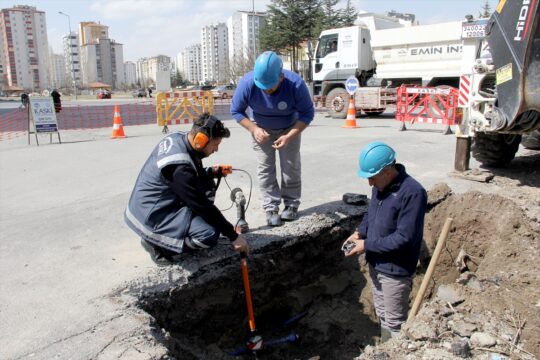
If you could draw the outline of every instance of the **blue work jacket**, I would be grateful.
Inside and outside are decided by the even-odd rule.
[[[423,237],[424,217],[427,205],[427,194],[425,190],[417,181],[407,174],[404,166],[400,164],[395,164],[399,174],[382,192],[373,186],[371,200],[367,212],[357,230],[365,241],[366,259],[369,264],[373,266],[376,271],[393,276],[412,276],[415,272],[420,253],[421,244]]]

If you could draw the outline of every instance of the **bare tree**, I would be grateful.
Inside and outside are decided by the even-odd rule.
[[[230,59],[227,73],[227,77],[231,83],[236,85],[239,79],[246,73],[252,70],[256,59],[255,60],[252,53],[246,49],[241,56],[235,57]]]

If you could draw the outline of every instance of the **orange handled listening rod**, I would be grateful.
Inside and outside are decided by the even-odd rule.
[[[252,300],[249,279],[247,263],[247,255],[245,252],[241,252],[241,263],[242,275],[244,287],[246,302],[249,320],[249,325],[252,336],[248,339],[247,344],[248,349],[254,352],[261,349],[263,344],[262,336],[257,335],[257,333],[254,316]]]
[[[252,302],[250,285],[249,281],[249,277],[247,265],[247,256],[245,252],[241,252],[241,264],[243,280],[245,295],[247,308],[249,319],[249,326],[251,331],[254,332],[256,331],[256,327],[254,317],[253,307]]]

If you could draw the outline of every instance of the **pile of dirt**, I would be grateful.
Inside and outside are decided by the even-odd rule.
[[[415,279],[413,294],[417,292],[446,218],[452,218],[453,222],[445,247],[441,254],[427,293],[425,303],[416,318],[405,325],[399,337],[376,347],[368,346],[358,359],[421,359],[451,359],[456,357],[477,359],[500,358],[534,359],[540,356],[539,318],[540,296],[539,246],[540,236],[537,219],[524,209],[523,204],[532,204],[533,214],[536,199],[522,195],[520,204],[500,195],[469,192],[458,195],[452,194],[446,183],[435,186],[429,193],[430,209],[426,216],[424,240],[425,244],[421,260],[421,266]],[[538,189],[530,191],[538,197]],[[518,192],[506,191],[507,196]]]

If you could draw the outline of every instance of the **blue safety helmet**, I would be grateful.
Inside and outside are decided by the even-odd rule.
[[[384,143],[379,141],[375,141],[366,145],[362,150],[359,156],[359,169],[357,173],[358,176],[364,178],[369,178],[378,174],[381,170],[395,161],[395,151],[390,147]]]
[[[257,87],[263,90],[271,89],[279,82],[280,76],[282,72],[283,64],[281,59],[275,52],[271,51],[266,51],[260,55],[257,59],[255,63],[253,75],[254,77],[254,81]]]

